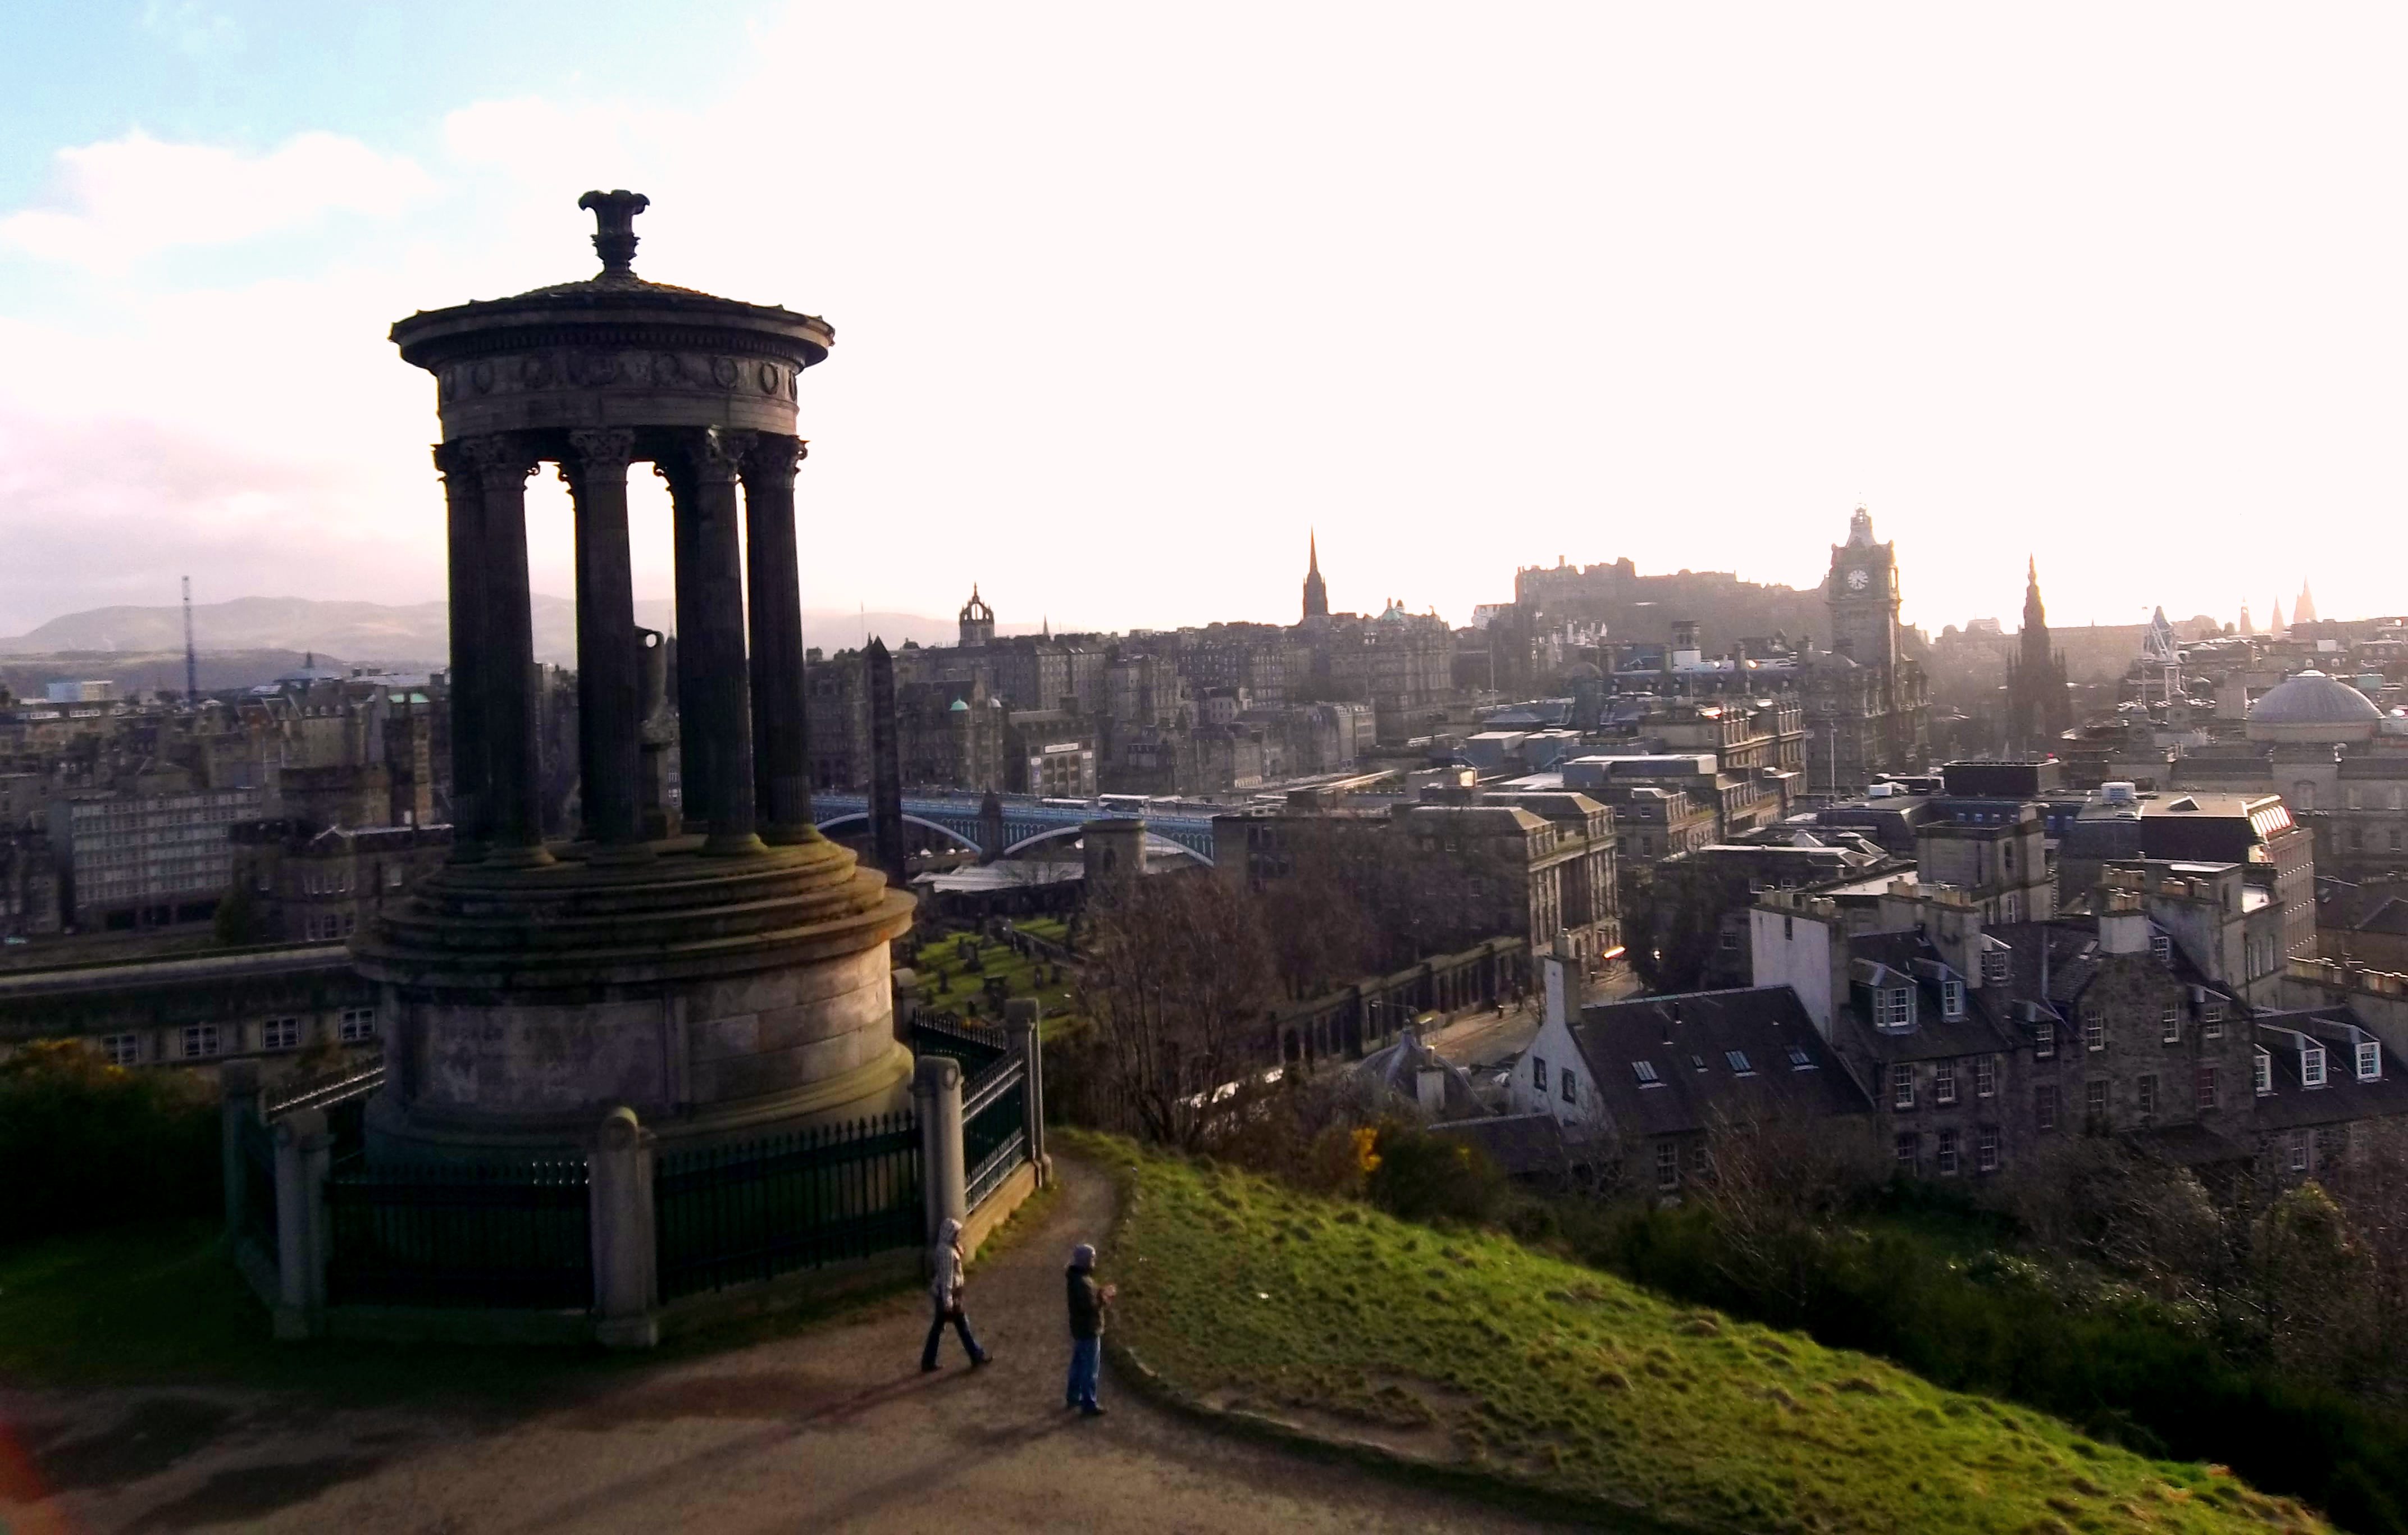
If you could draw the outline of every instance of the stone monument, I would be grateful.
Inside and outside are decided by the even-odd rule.
[[[434,452],[448,510],[454,854],[354,942],[357,965],[384,994],[387,1083],[368,1112],[371,1159],[552,1155],[581,1148],[606,1112],[630,1108],[666,1147],[820,1125],[908,1107],[913,1061],[894,1029],[888,944],[911,924],[912,899],[813,828],[806,768],[795,481],[806,446],[796,434],[801,376],[827,357],[833,331],[822,319],[638,279],[633,222],[648,199],[624,191],[586,194],[603,269],[594,278],[405,318],[391,330],[403,359],[435,376],[442,440]],[[554,463],[574,497],[582,825],[577,841],[547,846],[538,822],[537,731],[524,508],[527,477]],[[658,804],[660,732],[648,770],[644,672],[665,647],[633,622],[626,476],[640,462],[666,480],[673,506],[680,807]]]

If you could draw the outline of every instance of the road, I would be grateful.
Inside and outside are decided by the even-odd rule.
[[[370,1535],[529,1535],[555,1531],[892,1531],[1015,1529],[1212,1532],[1515,1530],[1541,1527],[1358,1470],[1221,1435],[1105,1384],[1109,1415],[1087,1421],[1061,1409],[1066,1344],[1061,1272],[1073,1241],[1102,1239],[1111,1221],[1111,1187],[1099,1171],[1064,1162],[1061,1191],[1039,1220],[973,1271],[968,1294],[972,1319],[996,1363],[972,1372],[949,1335],[945,1369],[925,1376],[915,1368],[925,1313],[910,1299],[771,1341],[618,1378],[571,1399],[505,1416],[489,1407],[339,1410],[272,1394],[169,1388],[72,1394],[0,1390],[0,1422],[31,1456],[13,1464],[0,1433],[0,1528],[10,1535],[228,1528]]]

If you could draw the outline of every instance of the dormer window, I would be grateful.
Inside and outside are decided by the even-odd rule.
[[[2171,940],[2168,935],[2160,933],[2152,933],[2150,940],[2150,949],[2152,957],[2160,963],[2167,963],[2171,961]]]
[[[2381,1077],[2381,1048],[2378,1042],[2370,1040],[2358,1041],[2355,1052],[2357,1079],[2361,1082],[2374,1082]]]
[[[1914,1026],[1914,987],[1880,987],[1876,992],[1878,1026],[1885,1029],[1903,1030]]]
[[[2322,1044],[2307,1043],[2302,1046],[2300,1053],[2300,1071],[2303,1087],[2319,1088],[2326,1084],[2327,1075],[2326,1053]]]
[[[2272,1069],[2271,1054],[2260,1046],[2254,1051],[2253,1067],[2253,1084],[2256,1097],[2272,1096],[2273,1091]]]
[[[2003,984],[2009,978],[2010,953],[2002,947],[1984,951],[1981,959],[1982,973],[1985,983]]]
[[[1965,1009],[1964,1002],[1965,988],[1963,982],[1949,976],[1942,981],[1942,997],[1943,1018],[1957,1019],[1964,1015]]]

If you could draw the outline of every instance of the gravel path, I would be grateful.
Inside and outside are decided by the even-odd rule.
[[[1106,1376],[1107,1417],[1084,1421],[1060,1408],[1066,1350],[1061,1274],[1068,1245],[1108,1230],[1112,1195],[1101,1172],[1064,1161],[1061,1190],[1040,1221],[973,1270],[968,1295],[973,1322],[996,1363],[972,1373],[949,1334],[943,1370],[924,1376],[915,1367],[925,1312],[904,1301],[777,1341],[627,1377],[560,1406],[503,1417],[489,1408],[328,1411],[286,1396],[194,1389],[41,1394],[0,1389],[0,1528],[12,1535],[219,1528],[369,1535],[494,1535],[576,1530],[843,1531],[1012,1529],[1148,1531],[1489,1530],[1531,1528],[1496,1511],[1251,1442],[1228,1439],[1135,1399]]]

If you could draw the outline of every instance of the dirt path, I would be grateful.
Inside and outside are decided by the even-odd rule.
[[[222,1528],[370,1535],[515,1535],[574,1530],[983,1530],[1244,1531],[1517,1529],[1514,1518],[1362,1471],[1221,1436],[1133,1398],[1107,1375],[1108,1417],[1088,1422],[1063,1411],[1062,1263],[1073,1241],[1100,1238],[1111,1223],[1111,1188],[1099,1171],[1064,1163],[1062,1189],[1041,1222],[974,1271],[968,1295],[973,1321],[996,1363],[969,1372],[949,1334],[943,1370],[924,1376],[915,1368],[925,1313],[904,1303],[794,1337],[642,1374],[557,1409],[499,1420],[483,1411],[323,1412],[304,1401],[256,1393],[166,1390],[68,1395],[0,1391],[0,1425],[13,1425],[32,1462],[10,1468],[0,1442],[0,1528],[12,1535]]]

